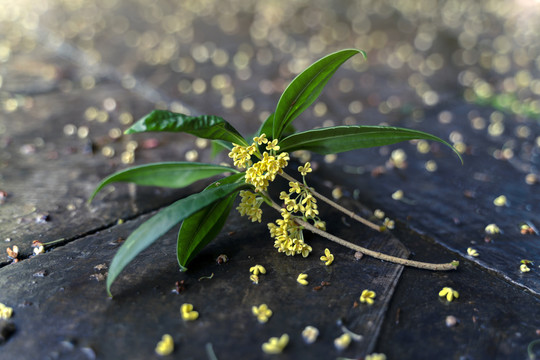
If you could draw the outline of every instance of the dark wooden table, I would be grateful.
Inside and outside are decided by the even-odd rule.
[[[154,349],[163,334],[172,334],[176,347],[170,359],[268,359],[260,347],[271,337],[289,334],[291,342],[277,358],[300,359],[362,358],[371,353],[385,353],[388,359],[523,359],[540,354],[540,345],[527,347],[540,337],[540,219],[539,36],[540,10],[530,2],[503,3],[458,1],[435,5],[431,2],[292,2],[210,1],[204,2],[86,1],[38,3],[20,0],[0,5],[0,254],[0,302],[15,309],[12,318],[0,321],[0,359],[157,359]],[[364,256],[359,260],[353,252],[311,234],[306,238],[314,250],[309,258],[287,257],[276,252],[266,226],[277,215],[266,209],[262,224],[249,224],[234,211],[220,235],[181,274],[175,259],[176,228],[135,259],[113,285],[114,299],[107,298],[104,281],[109,263],[125,237],[160,208],[205,186],[203,182],[178,190],[118,185],[105,189],[90,206],[86,202],[97,183],[108,174],[131,165],[159,161],[227,161],[226,155],[211,160],[209,146],[188,135],[120,135],[131,122],[155,108],[221,115],[246,134],[255,132],[293,76],[322,55],[349,46],[367,50],[368,62],[355,57],[338,72],[316,104],[294,123],[299,129],[342,124],[386,124],[428,131],[449,141],[463,151],[463,166],[451,151],[437,144],[409,143],[330,156],[312,156],[311,185],[328,196],[343,194],[336,201],[368,218],[378,208],[397,223],[392,233],[377,234],[328,207],[320,207],[332,233],[368,248],[411,259],[432,262],[461,261],[458,271],[434,272],[403,267]],[[274,312],[268,323],[260,324],[251,313],[252,306],[266,303]],[[345,328],[359,335],[346,350],[338,351],[333,343]],[[182,303],[192,303],[201,316],[195,322],[184,322],[179,315]],[[315,344],[305,344],[300,333],[308,325],[316,326],[321,332]],[[257,285],[249,281],[249,268],[261,263],[268,271]],[[437,295],[444,286],[459,290],[460,298],[448,303]],[[372,307],[358,302],[363,289],[372,289],[378,294]],[[337,259],[327,268],[319,258],[328,247]],[[36,257],[31,243],[57,241]],[[20,252],[17,264],[6,253],[16,245]],[[296,283],[298,273],[308,273],[309,286]],[[497,224],[502,233],[486,235],[486,225]],[[522,259],[533,261],[528,273],[519,271]],[[493,200],[504,194],[507,205],[495,206]],[[220,266],[215,259],[223,253],[231,260]],[[523,223],[534,228],[531,234],[520,234]],[[467,255],[469,246],[479,251],[478,258]],[[391,198],[396,190],[403,190],[403,200]],[[454,326],[446,325],[449,315],[458,320]],[[176,282],[185,284],[178,294]]]

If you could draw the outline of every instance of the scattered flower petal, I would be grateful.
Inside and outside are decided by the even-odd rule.
[[[400,200],[403,199],[404,193],[402,190],[399,190],[395,191],[392,195],[392,199],[396,200]]]
[[[158,343],[155,349],[155,351],[158,355],[162,356],[166,356],[171,354],[174,350],[174,342],[172,336],[166,333]]]
[[[268,342],[264,343],[263,342],[262,349],[266,354],[280,354],[287,345],[289,341],[289,337],[288,334],[283,334],[280,338],[274,337],[270,338]]]
[[[250,277],[250,279],[253,283],[258,284],[259,282],[259,277],[256,275],[252,274]]]
[[[325,250],[325,255],[320,257],[320,260],[326,263],[324,264],[327,266],[329,266],[334,260],[334,256],[327,247]]]
[[[479,255],[478,251],[476,249],[469,247],[467,250],[467,254],[470,256],[474,257],[478,257]]]
[[[264,274],[266,273],[266,269],[261,265],[256,265],[250,268],[250,272],[254,274],[255,275]]]
[[[5,320],[11,318],[12,314],[13,314],[13,308],[9,307],[2,303],[0,303],[0,319],[4,319]]]
[[[439,296],[442,297],[446,297],[447,301],[451,302],[454,298],[459,298],[459,293],[455,290],[449,287],[445,287],[439,292]]]
[[[306,280],[308,276],[308,274],[300,273],[297,278],[297,282],[301,284],[302,285],[308,285],[308,281]]]
[[[367,355],[365,358],[365,360],[386,360],[387,358],[385,354],[381,353],[372,353],[374,354]]]
[[[494,202],[493,200],[494,205],[499,207],[507,205],[507,199],[505,195],[502,195],[494,199]]]
[[[526,265],[528,264],[523,264],[520,266],[520,270],[522,273],[529,272],[530,270],[530,268]]]
[[[374,212],[374,216],[379,219],[382,220],[384,217],[385,219],[385,215],[384,211],[380,210],[381,209],[376,209]]]
[[[395,225],[395,224],[394,220],[392,220],[387,217],[384,220],[383,225],[388,229],[394,229]]]
[[[188,303],[184,303],[181,307],[181,311],[182,319],[186,321],[192,321],[196,320],[199,316],[199,312],[192,310],[194,309],[193,305]]]
[[[334,340],[334,344],[335,346],[338,350],[342,350],[348,347],[351,341],[351,337],[348,333],[344,333],[339,337]]]
[[[500,228],[495,224],[490,224],[486,226],[485,231],[488,234],[496,234],[500,233]]]
[[[363,290],[363,291],[359,299],[363,303],[367,303],[368,305],[372,305],[374,302],[374,298],[376,297],[376,293],[374,291],[368,290]]]
[[[252,307],[252,312],[257,318],[260,323],[266,323],[272,315],[273,314],[272,310],[268,308],[269,307],[265,304],[260,304],[262,305]]]
[[[315,342],[319,334],[319,330],[315,327],[311,326],[306,326],[306,327],[302,332],[302,336],[304,340],[307,344],[311,344]]]

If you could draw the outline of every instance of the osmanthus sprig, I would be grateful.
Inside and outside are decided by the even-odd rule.
[[[372,126],[336,126],[295,132],[290,124],[316,100],[324,87],[338,68],[351,57],[358,54],[365,56],[363,50],[345,49],[326,56],[314,63],[292,80],[281,96],[275,110],[260,127],[252,141],[248,141],[231,125],[221,117],[208,115],[190,116],[163,110],[156,110],[147,115],[126,130],[126,134],[145,132],[185,132],[201,138],[209,139],[227,149],[235,167],[193,162],[162,162],[133,167],[113,174],[102,181],[91,196],[90,201],[106,185],[116,182],[130,182],[140,185],[149,185],[176,188],[186,187],[196,181],[222,174],[230,174],[211,184],[202,191],[179,200],[160,211],[132,232],[118,251],[110,264],[106,287],[110,295],[110,287],[126,265],[174,226],[181,222],[177,243],[177,258],[181,271],[186,270],[186,265],[211,241],[219,234],[227,219],[237,196],[241,198],[238,211],[252,221],[261,221],[262,210],[261,205],[265,204],[279,212],[282,217],[274,223],[268,224],[271,236],[278,251],[286,254],[308,256],[312,249],[304,240],[303,230],[308,230],[347,247],[373,257],[406,265],[435,270],[451,270],[457,267],[458,261],[444,264],[433,264],[412,261],[383,254],[355,245],[326,232],[324,221],[319,217],[318,200],[323,201],[377,231],[383,231],[384,227],[375,224],[340,206],[308,186],[306,176],[312,171],[309,162],[297,168],[303,180],[299,181],[286,172],[291,152],[305,150],[320,154],[333,154],[358,149],[392,144],[403,141],[418,139],[438,141],[450,147],[461,158],[459,154],[450,144],[435,136],[424,132],[396,127]],[[281,192],[279,198],[281,205],[271,198],[267,189],[278,175],[289,181],[289,190]]]

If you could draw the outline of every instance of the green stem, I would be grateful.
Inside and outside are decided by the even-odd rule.
[[[295,218],[294,221],[308,230],[338,244],[366,255],[374,258],[406,266],[430,270],[444,271],[455,270],[460,262],[454,261],[450,263],[438,264],[415,261],[396,257],[368,249],[352,243],[317,228],[305,221]],[[279,212],[281,211],[281,207],[273,201],[272,207]]]
[[[334,208],[349,216],[355,220],[367,226],[376,231],[381,232],[387,229],[383,226],[380,226],[372,222],[357,215],[352,211],[345,208],[324,196],[313,189],[313,188],[309,188],[309,190],[313,195]],[[281,174],[281,176],[290,181],[296,182],[300,184],[297,180],[292,177],[284,172]]]

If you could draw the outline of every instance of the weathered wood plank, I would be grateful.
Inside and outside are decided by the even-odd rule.
[[[126,237],[146,216],[78,240],[47,253],[0,269],[0,301],[15,308],[13,319],[18,331],[1,349],[4,356],[17,356],[22,359],[51,356],[58,352],[69,357],[92,351],[99,358],[112,359],[124,356],[135,359],[157,358],[153,353],[156,343],[165,332],[173,335],[177,349],[174,355],[184,358],[205,358],[205,344],[211,343],[219,359],[235,358],[256,359],[262,356],[261,345],[271,337],[289,333],[291,340],[282,357],[292,359],[303,357],[326,359],[340,355],[356,357],[367,352],[375,341],[394,288],[402,267],[369,259],[355,260],[353,252],[318,239],[308,237],[314,251],[309,258],[288,257],[275,251],[265,225],[244,226],[246,219],[234,214],[218,240],[200,254],[185,273],[179,273],[174,256],[176,234],[171,232],[133,262],[119,278],[113,289],[115,296],[112,300],[107,298],[103,279],[108,265],[118,246],[118,239]],[[347,350],[338,353],[332,341],[343,333],[337,322],[340,318],[354,331],[361,331],[365,339],[352,344]],[[182,303],[193,303],[201,318],[191,323],[183,323],[178,310]],[[259,325],[250,307],[266,303],[274,312],[268,323]],[[398,256],[406,253],[398,242],[379,237],[370,242],[374,249],[392,248]],[[378,295],[373,306],[352,307],[364,288],[374,289]],[[308,346],[302,341],[301,332],[308,325],[316,326],[322,332],[316,343]],[[249,280],[249,267],[262,264],[267,270],[257,286]],[[328,268],[318,258],[327,246],[337,258]],[[367,239],[371,235],[357,229],[345,229],[340,235]],[[309,274],[309,286],[302,286],[295,281],[300,272]],[[176,281],[185,281],[185,290],[178,294],[173,293]],[[231,261],[219,266],[215,260],[219,254],[226,254]],[[330,221],[339,222],[340,216],[334,214]],[[322,280],[329,284],[315,290]]]

